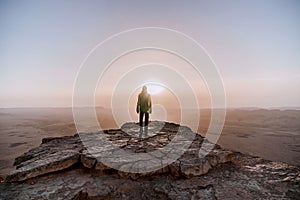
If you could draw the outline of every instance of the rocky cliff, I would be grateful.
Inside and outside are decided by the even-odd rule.
[[[16,170],[12,171],[0,185],[0,199],[300,199],[300,172],[299,167],[277,162],[267,161],[263,159],[223,149],[217,145],[206,157],[199,157],[199,149],[205,139],[188,128],[171,123],[151,122],[146,135],[141,135],[138,126],[133,123],[126,123],[118,130],[108,130],[92,133],[81,133],[71,136],[56,138],[44,138],[41,145],[29,151],[15,159]],[[131,172],[139,166],[142,161],[151,163],[152,157],[134,162],[129,162],[130,158],[125,156],[113,157],[108,166],[101,161],[102,155],[111,156],[115,150],[104,143],[100,136],[105,136],[117,147],[125,152],[138,153],[146,153],[156,159],[162,159],[161,166],[154,170],[145,172]],[[175,161],[167,165],[162,162],[172,154],[172,149],[166,153],[162,150],[161,157],[150,153],[166,147],[179,133],[183,136],[193,136],[193,140],[188,149]],[[184,144],[178,137],[175,144],[179,147]]]

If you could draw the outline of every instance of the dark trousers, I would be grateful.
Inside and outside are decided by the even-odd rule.
[[[145,114],[145,126],[148,126],[149,120],[149,113],[146,113],[140,112],[139,119],[139,124],[142,128],[143,124],[143,120]]]

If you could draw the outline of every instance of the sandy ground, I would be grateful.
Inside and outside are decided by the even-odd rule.
[[[295,165],[300,165],[300,110],[251,110],[231,109],[227,111],[226,122],[221,136],[218,142],[222,147],[242,152],[259,156],[269,160],[286,162]],[[76,133],[71,108],[12,108],[8,109],[0,109],[0,176],[3,177],[10,171],[14,169],[13,164],[15,158],[32,148],[37,146],[41,143],[41,139],[45,137],[54,137],[59,136],[72,135]],[[116,128],[116,124],[112,121],[112,116],[108,110],[101,108],[97,109],[98,118],[103,129]],[[210,110],[201,110],[201,116],[199,132],[204,136],[210,120]]]

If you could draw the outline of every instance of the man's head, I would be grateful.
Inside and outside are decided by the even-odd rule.
[[[147,87],[145,86],[142,87],[142,92],[147,92]]]

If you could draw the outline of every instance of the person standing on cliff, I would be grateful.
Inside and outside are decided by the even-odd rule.
[[[145,86],[144,85],[141,92],[138,96],[138,100],[137,103],[136,112],[139,113],[139,124],[141,129],[143,126],[143,119],[145,115],[145,125],[146,131],[147,131],[149,120],[149,114],[151,114],[152,110],[152,106],[151,97],[149,93],[147,91],[147,87]]]

